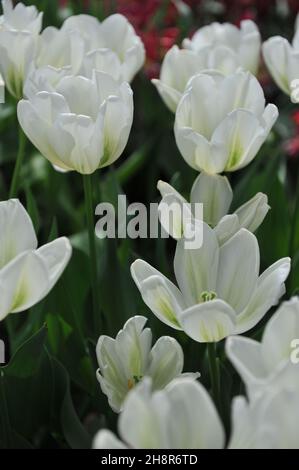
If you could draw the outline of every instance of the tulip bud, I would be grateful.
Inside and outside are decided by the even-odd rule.
[[[235,171],[244,167],[252,161],[268,136],[270,131],[278,116],[278,109],[272,104],[265,106],[264,93],[257,79],[248,72],[239,71],[226,77],[221,74],[214,72],[203,73],[193,77],[189,83],[177,108],[174,128],[177,145],[183,157],[190,166],[199,171],[204,171],[210,174],[216,174],[225,171]]]

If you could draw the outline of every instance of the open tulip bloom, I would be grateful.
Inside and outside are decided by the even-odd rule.
[[[287,369],[291,369],[290,374],[294,369],[298,370],[298,364],[291,363],[292,344],[293,340],[299,338],[299,298],[293,298],[289,301],[283,303],[266,325],[261,343],[252,339],[238,336],[229,338],[226,343],[226,352],[229,358],[241,376],[247,388],[248,393],[251,398],[261,393],[266,387],[271,388],[278,387],[279,382],[285,381],[285,376],[289,374]]]
[[[110,74],[116,80],[130,82],[143,65],[145,58],[145,53],[142,41],[136,34],[132,26],[124,16],[119,14],[111,15],[101,23],[94,17],[87,15],[78,15],[67,18],[60,29],[50,26],[46,28],[40,33],[42,26],[42,14],[33,6],[27,7],[19,2],[14,9],[11,0],[2,0],[3,14],[0,18],[0,72],[10,93],[17,99],[21,99],[23,95],[23,86],[29,74],[34,70],[47,66],[51,66],[58,69],[67,68],[70,74],[81,75],[92,78],[93,69]]]
[[[69,261],[72,251],[70,243],[67,238],[61,237],[37,249],[37,240],[31,220],[21,203],[16,199],[0,202],[1,237],[0,244],[0,288],[1,292],[0,309],[0,320],[4,319],[9,313],[17,313],[28,309],[44,298],[53,287],[61,275]]]
[[[96,350],[99,367],[97,373],[97,377],[101,386],[102,390],[107,396],[111,407],[114,411],[119,412],[122,408],[123,402],[129,391],[135,387],[145,377],[150,377],[152,380],[152,386],[154,390],[162,389],[175,378],[182,376],[184,357],[182,349],[178,342],[173,338],[166,336],[160,337],[152,348],[152,331],[148,328],[143,329],[147,319],[141,316],[135,316],[127,321],[122,330],[120,330],[115,339],[104,335],[99,338]],[[196,378],[200,374],[187,374]]]
[[[123,443],[112,433],[107,430],[102,430],[94,437],[93,449],[124,449],[128,448],[141,449],[223,449],[225,437],[223,427],[215,407],[210,397],[202,385],[189,379],[177,379],[160,391],[152,391],[151,381],[147,379],[130,392],[124,404],[124,408],[118,420],[118,431]]]
[[[241,30],[231,24],[224,24],[214,23],[210,26],[206,26],[198,30],[194,35],[192,40],[186,39],[183,42],[184,49],[180,49],[175,45],[166,53],[161,67],[160,78],[152,80],[165,103],[172,112],[175,112],[182,95],[191,77],[201,72],[211,70],[219,71],[225,75],[231,74],[237,71],[240,67],[254,74],[257,72],[260,56],[260,35],[255,24],[251,20],[241,21]]]
[[[170,185],[160,180],[157,186],[161,194],[162,198],[159,208],[160,221],[165,231],[176,239],[180,239],[183,233],[186,223],[197,217],[196,210],[196,204],[201,203],[203,208],[203,220],[212,227],[213,227],[218,238],[219,244],[223,244],[241,228],[245,228],[252,232],[256,231],[263,221],[269,209],[268,200],[267,196],[262,193],[258,193],[252,198],[241,206],[232,214],[228,214],[229,208],[231,204],[233,196],[233,192],[229,182],[225,176],[217,175],[208,175],[202,171],[196,179],[192,187],[190,197],[190,203]],[[169,214],[173,213],[173,221],[171,225],[169,223]]]
[[[66,76],[59,81],[54,91],[41,91],[29,96],[29,100],[21,100],[18,105],[18,118],[21,126],[26,135],[42,154],[54,165],[59,169],[65,171],[74,170],[82,174],[90,174],[98,169],[111,164],[120,157],[127,143],[133,119],[133,103],[132,90],[126,82],[119,84],[111,77],[105,73],[94,71],[92,80],[81,76]]]
[[[220,245],[215,231],[204,222],[197,222],[191,230],[202,230],[203,242],[201,248],[195,249],[186,249],[184,237],[178,241],[174,260],[174,271],[179,288],[149,264],[142,260],[136,260],[131,267],[131,273],[144,301],[156,316],[166,324],[178,330],[182,330],[194,340],[200,342],[217,342],[230,335],[244,333],[255,326],[272,306],[276,304],[285,291],[284,282],[288,275],[290,268],[290,258],[284,258],[276,262],[259,276],[260,256],[258,243],[256,237],[250,232],[243,228],[222,245]]]
[[[177,107],[174,130],[177,145],[186,162],[194,169],[212,174],[221,173],[225,171],[235,171],[248,165],[255,157],[268,136],[270,131],[278,116],[278,111],[275,105],[269,103],[265,108],[265,100],[262,88],[256,78],[248,72],[238,71],[231,75],[227,76],[214,72],[207,72],[194,76],[190,81]]]

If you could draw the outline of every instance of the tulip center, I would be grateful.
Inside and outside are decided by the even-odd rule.
[[[132,379],[128,379],[128,389],[130,390],[136,386],[134,385],[136,385],[141,381],[142,377],[143,376],[133,376],[133,378]]]
[[[203,291],[200,296],[200,301],[203,302],[207,302],[213,300],[217,297],[217,294],[213,291]]]

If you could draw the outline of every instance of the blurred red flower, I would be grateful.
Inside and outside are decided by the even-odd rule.
[[[297,158],[299,154],[299,111],[296,111],[291,114],[291,118],[293,122],[295,125],[295,131],[294,136],[289,139],[285,141],[283,147],[285,151],[290,158]]]

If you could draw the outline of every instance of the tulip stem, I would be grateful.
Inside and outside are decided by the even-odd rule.
[[[85,207],[87,226],[89,242],[89,259],[90,273],[92,292],[92,297],[94,318],[94,322],[95,326],[99,324],[98,297],[98,285],[97,264],[96,251],[94,222],[93,207],[92,186],[92,182],[91,175],[83,175],[83,181],[85,201]]]
[[[292,222],[290,234],[289,239],[289,256],[293,259],[295,258],[297,250],[296,242],[298,241],[296,240],[298,228],[299,206],[299,177],[298,175],[296,183],[295,196],[295,203],[292,216]],[[288,285],[291,290],[293,288],[292,284],[293,271],[291,270],[288,281]]]
[[[207,343],[207,348],[209,367],[212,394],[216,405],[219,409],[220,404],[219,400],[220,396],[220,384],[219,363],[217,357],[216,347],[216,343]]]
[[[13,198],[18,196],[20,174],[24,157],[25,153],[26,139],[26,137],[20,125],[19,128],[18,152],[15,164],[12,180],[9,192],[9,198]]]

